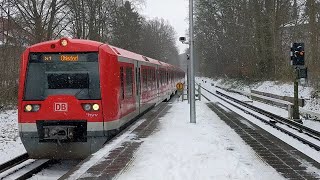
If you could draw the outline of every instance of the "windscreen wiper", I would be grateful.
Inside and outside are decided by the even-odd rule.
[[[78,95],[85,89],[87,88],[82,88],[84,89],[80,89],[74,96],[77,97],[77,95]]]

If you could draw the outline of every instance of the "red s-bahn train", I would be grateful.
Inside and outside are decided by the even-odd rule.
[[[147,110],[165,100],[169,99],[176,91],[175,86],[178,82],[184,82],[184,71],[177,67],[163,62],[96,41],[63,38],[58,40],[49,41],[33,45],[25,50],[22,56],[20,74],[18,100],[18,111],[19,133],[27,152],[31,158],[46,158],[61,159],[84,158],[101,148],[108,138],[128,122]]]

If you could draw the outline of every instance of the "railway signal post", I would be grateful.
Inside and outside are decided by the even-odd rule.
[[[307,69],[305,66],[305,60],[304,58],[305,54],[304,47],[304,43],[293,43],[290,50],[291,50],[290,54],[291,58],[291,64],[294,68],[295,69],[294,86],[294,100],[293,113],[293,117],[294,121],[301,123],[302,123],[299,113],[298,90],[299,80],[305,80],[307,77]]]

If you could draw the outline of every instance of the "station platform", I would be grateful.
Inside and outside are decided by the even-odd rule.
[[[297,152],[284,143],[279,142],[266,132],[227,109],[213,102],[197,102],[196,106],[197,110],[197,123],[193,124],[189,122],[189,105],[186,100],[185,102],[175,101],[176,102],[162,103],[141,117],[141,121],[138,121],[127,130],[120,134],[104,147],[96,153],[86,159],[62,177],[59,179],[118,179],[122,180],[131,179],[175,179],[179,180],[198,179],[301,179],[320,179],[320,168],[319,163]],[[230,125],[230,119],[238,121],[243,125],[240,129],[250,129],[250,133],[244,133],[237,128]],[[265,137],[264,141],[270,140],[273,144],[259,146],[261,142],[247,138],[256,136],[255,140],[263,139]],[[267,152],[268,148],[274,150],[274,152]],[[292,166],[287,165],[292,161]],[[266,147],[266,149],[261,149],[261,147]]]

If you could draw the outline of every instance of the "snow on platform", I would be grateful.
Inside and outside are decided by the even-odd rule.
[[[271,167],[267,165],[255,155],[255,153],[239,136],[202,102],[197,102],[197,123],[193,124],[189,123],[189,105],[185,102],[175,102],[167,115],[160,119],[159,130],[151,136],[146,139],[135,154],[135,157],[130,166],[125,169],[117,178],[121,180],[132,179],[179,179],[183,180],[206,179],[283,179],[283,177]]]

